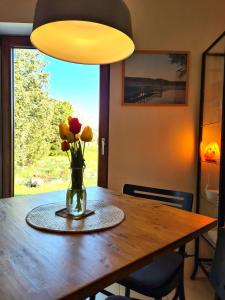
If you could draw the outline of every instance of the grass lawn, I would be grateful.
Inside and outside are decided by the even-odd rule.
[[[59,156],[49,156],[42,159],[35,163],[34,165],[26,167],[15,167],[15,195],[25,195],[43,193],[47,192],[60,190],[67,189],[70,181],[69,173],[69,164],[68,157],[63,154]],[[84,183],[86,187],[91,186],[97,185],[97,181],[98,149],[97,143],[91,143],[86,145],[85,155],[86,167],[84,174]],[[40,178],[42,182],[39,187],[29,187],[28,183],[33,177]]]

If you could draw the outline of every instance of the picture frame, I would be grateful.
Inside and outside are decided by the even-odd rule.
[[[123,62],[122,81],[123,79],[122,96],[122,105],[133,106],[146,106],[150,105],[171,106],[182,106],[187,105],[189,73],[189,59],[190,53],[187,51],[153,51],[143,50],[141,51],[135,51],[134,54]]]

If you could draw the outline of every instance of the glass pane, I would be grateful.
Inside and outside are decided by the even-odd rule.
[[[206,57],[205,72],[204,104],[203,115],[202,141],[201,146],[201,189],[200,212],[203,214],[214,217],[218,217],[219,178],[220,172],[220,159],[219,155],[221,144],[221,128],[222,112],[223,92],[224,70],[224,56],[223,52],[219,53],[219,51],[224,51],[224,41],[219,45],[215,46]]]
[[[204,105],[203,124],[208,124],[217,122],[221,122],[222,112],[222,101],[223,93],[224,61],[224,56],[207,56],[206,59],[205,83],[204,98]]]
[[[74,64],[54,59],[47,56],[34,49],[14,49],[14,126],[14,142],[15,182],[15,195],[26,194],[33,194],[58,190],[67,188],[69,183],[69,162],[66,153],[61,151],[60,146],[61,142],[58,131],[58,124],[61,122],[67,122],[68,116],[73,116],[78,117],[83,126],[89,125],[93,128],[94,134],[93,142],[87,144],[85,151],[86,169],[84,175],[84,180],[85,186],[97,185],[97,171],[98,151],[97,147],[99,111],[99,66],[93,66]]]

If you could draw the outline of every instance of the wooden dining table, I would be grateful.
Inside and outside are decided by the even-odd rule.
[[[32,228],[25,221],[27,213],[32,209],[42,204],[65,201],[65,191],[28,196],[19,196],[0,200],[0,299],[9,300],[27,300],[72,299],[83,300],[149,263],[161,255],[173,250],[196,238],[201,234],[206,232],[216,226],[217,221],[212,218],[185,211],[144,199],[127,196],[105,189],[95,187],[87,189],[88,203],[99,201],[108,204],[112,204],[122,209],[125,214],[125,220],[116,227],[95,233],[71,234],[46,232]]]

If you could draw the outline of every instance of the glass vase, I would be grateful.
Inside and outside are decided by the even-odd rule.
[[[66,199],[66,204],[67,214],[74,217],[81,217],[85,214],[86,208],[86,190],[83,184],[83,178],[84,168],[71,168],[70,183],[70,184],[67,190]]]

